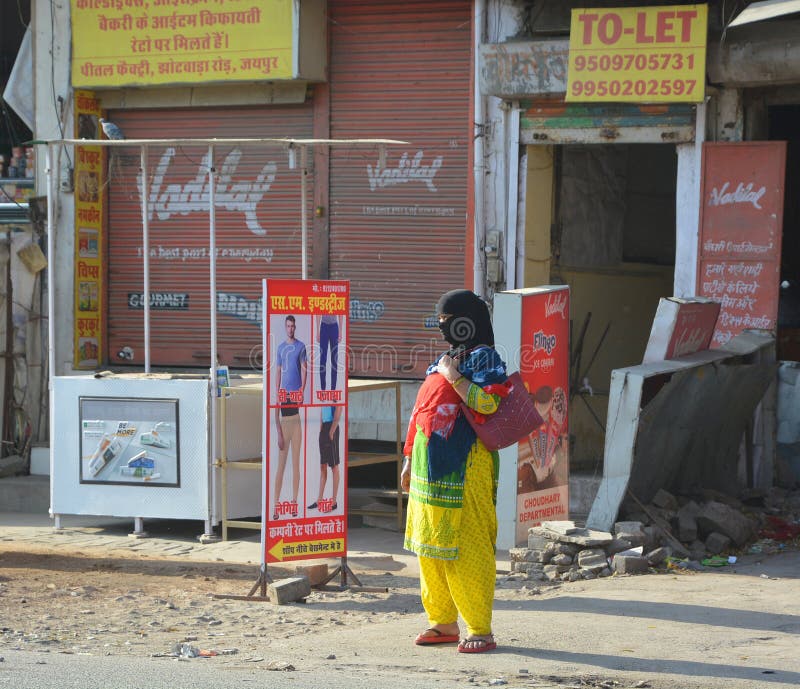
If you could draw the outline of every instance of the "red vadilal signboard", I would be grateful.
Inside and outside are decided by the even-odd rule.
[[[733,337],[747,329],[775,330],[778,305],[786,149],[786,142],[743,142],[739,143],[705,143],[703,149],[697,293],[721,303],[721,308],[711,346],[722,347]]]
[[[643,359],[643,364],[677,358],[708,349],[713,335],[720,310],[720,303],[707,299],[683,299],[674,297],[660,299]]]
[[[529,528],[538,525],[543,521],[568,519],[569,507],[569,425],[568,421],[570,344],[569,339],[569,287],[549,286],[525,294],[521,301],[520,373],[544,422],[518,444],[517,469],[517,513],[516,536],[517,543],[525,542]]]

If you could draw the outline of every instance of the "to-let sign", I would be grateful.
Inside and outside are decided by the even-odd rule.
[[[704,97],[707,25],[707,5],[683,5],[639,8],[594,9],[582,8],[572,9],[567,90],[565,100],[569,102],[702,102]]]

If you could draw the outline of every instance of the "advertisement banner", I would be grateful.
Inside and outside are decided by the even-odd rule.
[[[76,369],[93,369],[98,367],[102,354],[103,323],[102,316],[104,312],[103,297],[103,225],[105,196],[102,183],[105,158],[103,148],[99,146],[77,146],[74,167],[75,202],[74,311],[74,365]],[[99,101],[92,92],[75,91],[75,138],[100,139],[98,118],[102,115]]]
[[[702,102],[705,94],[705,76],[708,5],[690,5],[620,8],[572,9],[569,50],[568,80],[565,101],[570,102],[625,102],[648,103],[682,102],[693,103]]]
[[[542,425],[517,445],[517,494],[516,543],[527,543],[528,529],[544,521],[567,520],[569,511],[569,420],[568,416],[570,343],[569,338],[569,287],[554,286],[531,290],[521,298],[520,372],[543,420]]]
[[[719,303],[708,299],[685,299],[672,297],[660,299],[649,337],[642,363],[648,363],[677,358],[708,349],[713,335],[720,308]]]
[[[265,413],[264,464],[265,494],[262,543],[264,564],[301,559],[342,557],[346,555],[347,517],[347,402],[349,282],[343,281],[294,280],[265,280],[263,284]]]
[[[80,483],[91,483],[178,487],[180,483],[178,420],[178,401],[173,399],[95,398],[81,397],[79,401],[80,411]]]
[[[106,0],[71,0],[72,34],[72,82],[74,86],[87,88],[277,80],[292,78],[294,71],[293,0],[261,0],[257,3],[244,3],[239,0],[216,0],[202,3],[130,0],[123,3]]]
[[[746,329],[776,330],[777,321],[787,142],[766,142],[704,143],[703,149],[697,293],[721,303],[721,308],[711,344],[712,348],[723,346],[733,337]]]

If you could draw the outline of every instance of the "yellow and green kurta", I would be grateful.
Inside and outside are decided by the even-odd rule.
[[[491,634],[491,614],[495,581],[495,552],[497,521],[495,509],[498,473],[498,454],[487,450],[463,417],[458,394],[442,375],[430,372],[420,389],[410,423],[405,449],[406,455],[411,457],[411,477],[404,547],[418,555],[421,574],[422,601],[432,625],[454,623],[460,613],[471,635]],[[505,379],[505,367],[492,348],[480,348],[459,369],[473,382],[469,389],[467,405],[484,415],[496,411],[500,397],[484,389]]]

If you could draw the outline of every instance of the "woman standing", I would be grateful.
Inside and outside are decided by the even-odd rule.
[[[431,626],[417,636],[415,643],[421,645],[458,642],[458,652],[477,653],[496,648],[491,626],[495,581],[495,546],[497,530],[495,507],[498,471],[498,454],[487,450],[475,434],[460,409],[461,402],[484,415],[497,411],[500,398],[491,388],[506,381],[506,366],[494,348],[494,336],[487,304],[470,290],[455,290],[444,294],[437,305],[439,328],[451,348],[429,367],[415,403],[404,448],[405,459],[400,484],[410,494],[404,547],[419,555],[421,598]],[[459,641],[458,614],[465,623],[467,635]]]

